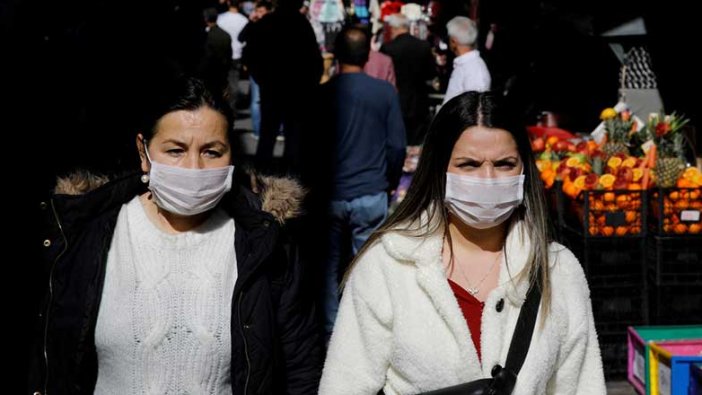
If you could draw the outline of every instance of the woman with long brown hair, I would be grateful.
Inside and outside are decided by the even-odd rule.
[[[449,101],[436,116],[426,138],[418,169],[407,196],[387,222],[371,237],[349,271],[320,386],[320,394],[375,394],[381,390],[388,394],[415,394],[494,376],[504,367],[517,321],[530,289],[537,288],[541,294],[538,315],[531,339],[526,338],[528,351],[514,388],[513,394],[605,394],[605,385],[586,278],[575,256],[563,246],[551,241],[543,192],[526,134],[510,107],[494,94],[467,92]]]

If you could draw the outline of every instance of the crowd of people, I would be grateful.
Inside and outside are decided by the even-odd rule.
[[[133,140],[139,160],[111,179],[80,172],[59,179],[47,209],[43,265],[49,286],[38,317],[30,373],[30,393],[379,394],[416,394],[458,385],[474,385],[496,394],[605,394],[604,376],[585,276],[576,258],[550,235],[542,188],[519,108],[491,88],[491,74],[477,49],[478,25],[465,15],[452,18],[445,27],[447,48],[455,55],[444,99],[436,115],[430,109],[429,95],[435,88],[442,57],[429,42],[410,34],[411,20],[401,12],[386,16],[387,39],[377,50],[378,31],[360,21],[324,27],[333,39],[322,46],[306,14],[313,5],[293,0],[255,3],[246,17],[238,0],[227,0],[227,9],[205,8],[202,14],[206,36],[195,76],[179,76],[147,104]],[[258,142],[255,157],[248,161],[239,156],[233,125],[239,107],[241,73],[249,76]],[[410,189],[399,206],[389,213],[389,198],[400,180],[408,147],[423,147]],[[320,86],[323,70],[322,51],[331,48],[336,63],[330,79]],[[285,136],[285,155],[279,164],[273,160],[273,147],[280,132]]]

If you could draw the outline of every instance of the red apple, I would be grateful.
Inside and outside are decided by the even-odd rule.
[[[544,151],[545,147],[545,142],[543,138],[542,137],[538,137],[534,139],[531,141],[532,151],[536,152],[540,152]]]
[[[598,184],[599,180],[599,178],[597,174],[593,173],[586,175],[585,182],[585,188],[589,190],[594,190]]]

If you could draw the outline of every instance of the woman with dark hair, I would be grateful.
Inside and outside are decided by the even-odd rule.
[[[295,216],[303,192],[290,180],[265,179],[259,197],[233,180],[232,150],[230,141],[228,107],[210,94],[199,79],[183,79],[161,92],[135,141],[143,171],[107,182],[81,173],[60,180],[51,201],[43,206],[50,225],[45,242],[49,284],[31,377],[31,392],[45,394],[138,394],[146,393],[249,394],[308,394],[316,392],[321,368],[321,350],[310,304],[301,298],[301,262],[297,260],[298,252],[285,230],[284,221]]]
[[[547,221],[547,209],[526,133],[509,107],[492,93],[467,92],[449,101],[436,116],[427,135],[419,165],[408,194],[387,222],[371,236],[347,273],[344,292],[330,342],[319,394],[375,394],[382,389],[385,394],[414,394],[496,376],[504,366],[518,317],[532,287],[541,291],[541,299],[533,305],[538,315],[526,356],[514,388],[513,394],[605,394],[605,385],[586,279],[577,259],[564,247],[551,241]]]

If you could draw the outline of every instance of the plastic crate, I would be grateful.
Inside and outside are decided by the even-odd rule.
[[[648,255],[647,260],[650,277],[654,285],[671,285],[702,284],[702,235],[700,236],[653,236],[648,243]]]
[[[627,346],[628,350],[627,377],[628,380],[639,394],[650,394],[648,386],[650,382],[647,377],[649,372],[649,342],[654,341],[660,341],[686,339],[697,339],[702,338],[702,325],[696,325],[694,326],[641,326],[629,327],[627,331]]]
[[[649,370],[651,394],[682,395],[688,395],[688,390],[690,386],[690,380],[691,368],[694,363],[702,363],[702,339],[697,340],[660,342],[651,342],[649,350]]]
[[[575,255],[579,260],[585,271],[588,279],[588,283],[592,286],[613,287],[638,287],[643,288],[645,284],[646,262],[646,239],[642,237],[630,238],[591,238],[574,231],[566,229],[563,233],[562,241]]]
[[[638,322],[646,322],[647,311],[648,309],[645,290],[640,287],[633,286],[627,287],[600,287],[591,285],[590,289],[594,320],[602,324],[611,323],[626,323],[630,324]]]
[[[562,198],[562,203],[558,208],[559,212],[558,218],[562,227],[571,229],[589,238],[606,238],[639,237],[646,235],[647,225],[647,200],[646,191],[638,190],[597,190],[593,191],[584,191],[575,199]]]
[[[650,209],[652,233],[659,235],[702,235],[702,188],[660,188],[654,190],[650,193],[651,199]]]
[[[600,348],[600,352],[604,369],[606,380],[620,380],[627,376],[627,349],[625,341],[625,331],[621,331],[616,334],[608,333],[600,333],[598,329],[598,340]]]
[[[702,364],[692,364],[690,367],[690,379],[688,387],[688,395],[702,394]]]
[[[678,325],[699,324],[702,320],[702,286],[699,284],[691,284],[685,285],[678,284],[674,285],[665,285],[651,286],[649,290],[649,297],[650,311],[649,313],[650,323],[656,325]]]

